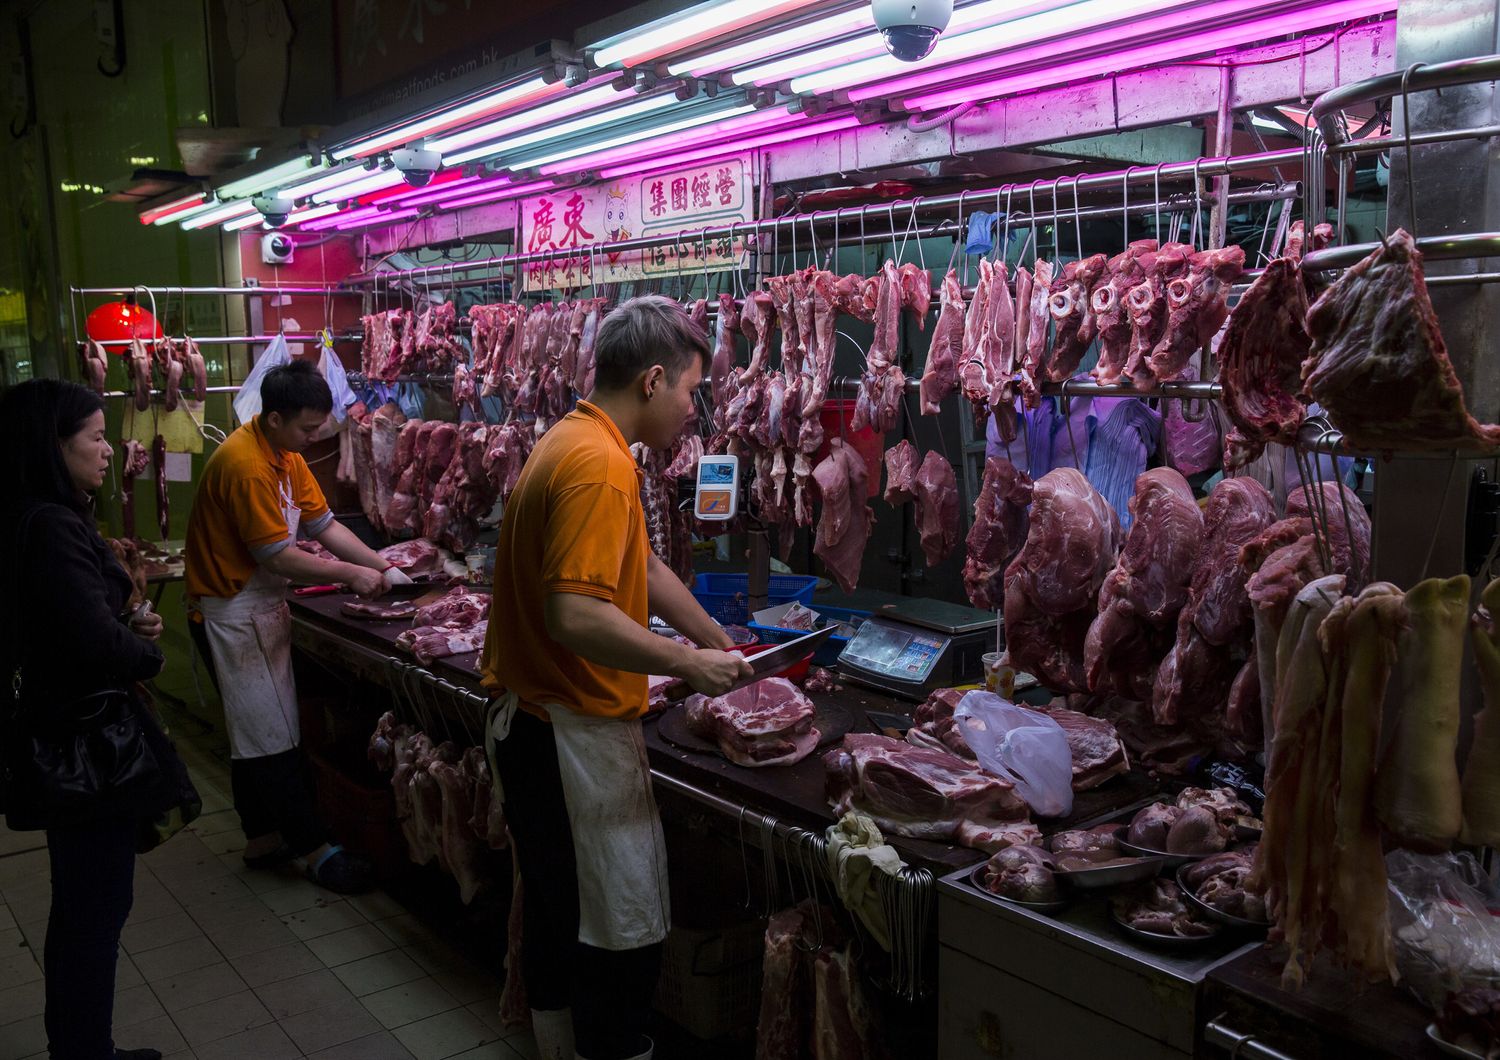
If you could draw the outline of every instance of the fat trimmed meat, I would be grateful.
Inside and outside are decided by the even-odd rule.
[[[684,704],[685,718],[689,730],[701,738],[716,743],[726,758],[740,766],[757,767],[794,764],[813,752],[821,736],[813,724],[815,707],[797,686],[782,678],[768,678],[719,697],[692,695]]]

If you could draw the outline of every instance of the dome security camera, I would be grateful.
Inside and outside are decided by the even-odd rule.
[[[276,265],[292,263],[295,245],[290,237],[282,233],[272,232],[264,235],[261,240],[262,263]]]
[[[252,202],[256,209],[260,212],[264,219],[265,226],[269,228],[276,228],[285,223],[295,204],[291,199],[276,195],[264,195],[253,198]]]
[[[947,28],[953,12],[953,0],[872,0],[871,5],[875,24],[882,34],[887,49],[895,58],[904,62],[917,62],[927,57],[932,51],[943,31]]]
[[[419,148],[403,148],[392,151],[391,158],[394,165],[402,174],[407,184],[416,187],[424,186],[429,183],[442,166],[442,157],[439,151]]]

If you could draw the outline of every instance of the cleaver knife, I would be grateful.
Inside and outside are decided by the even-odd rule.
[[[750,675],[740,678],[725,693],[742,688],[776,674],[812,657],[837,630],[837,625],[830,625],[821,629],[794,639],[765,651],[746,656],[752,671]],[[693,694],[693,689],[685,681],[676,681],[667,692],[667,699],[671,702],[678,702]]]

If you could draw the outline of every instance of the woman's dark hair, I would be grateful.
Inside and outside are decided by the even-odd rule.
[[[668,384],[673,384],[691,361],[698,360],[703,371],[708,370],[710,347],[705,331],[693,322],[681,305],[665,296],[645,295],[623,302],[607,315],[600,325],[595,342],[596,384],[602,390],[617,390],[627,386],[642,372],[657,364],[663,366]]]
[[[331,390],[315,364],[309,361],[295,360],[287,364],[276,367],[266,374],[261,383],[262,414],[280,413],[283,419],[294,417],[301,412],[309,409],[326,415],[332,410],[333,400]]]
[[[26,381],[0,393],[0,451],[6,454],[13,476],[6,490],[8,502],[18,508],[33,500],[60,503],[79,512],[88,511],[85,496],[76,487],[64,461],[60,443],[77,433],[91,416],[103,409],[103,399],[95,392],[74,382],[48,378]]]

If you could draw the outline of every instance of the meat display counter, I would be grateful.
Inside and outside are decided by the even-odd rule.
[[[1204,1006],[1203,982],[1212,969],[1261,948],[1257,940],[1229,934],[1184,949],[1150,950],[1125,937],[1110,921],[1107,898],[1089,894],[1059,913],[1045,915],[1008,903],[973,886],[966,870],[941,879],[938,889],[939,953],[939,1060],[984,1060],[996,1057],[1024,1057],[1028,1060],[1067,1060],[1087,1056],[1106,1056],[1119,1060],[1184,1060],[1195,1055],[1195,1039]]]

